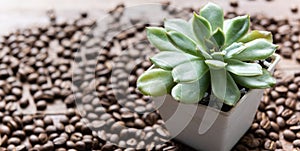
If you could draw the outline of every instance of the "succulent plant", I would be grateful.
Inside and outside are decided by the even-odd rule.
[[[138,78],[137,87],[143,94],[153,96],[161,96],[167,94],[171,94],[174,99],[184,103],[196,103],[202,99],[206,92],[211,92],[214,96],[228,105],[233,106],[237,103],[241,96],[240,87],[252,89],[259,89],[271,87],[275,84],[275,80],[269,72],[258,63],[258,60],[264,60],[272,56],[277,48],[272,41],[272,33],[265,31],[260,31],[256,30],[249,32],[250,24],[250,18],[248,15],[236,17],[232,19],[224,20],[223,10],[217,5],[213,3],[208,3],[200,10],[199,15],[194,13],[192,18],[188,21],[180,19],[168,19],[164,21],[164,28],[160,27],[147,27],[147,37],[151,44],[161,51],[149,59],[154,65],[154,67],[146,71]]]

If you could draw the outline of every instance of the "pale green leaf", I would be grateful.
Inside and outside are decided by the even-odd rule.
[[[193,31],[194,33],[196,38],[197,38],[200,43],[209,38],[211,34],[211,27],[208,21],[204,18],[200,16],[195,13],[194,14],[192,23]]]
[[[242,51],[246,49],[246,45],[245,47],[244,44],[240,42],[238,43],[234,43],[229,46],[222,51],[225,52],[225,58],[230,58],[233,56],[231,55],[238,54]]]
[[[225,36],[223,32],[220,28],[217,28],[215,32],[213,34],[210,39],[212,41],[219,46],[217,47],[220,48],[224,45],[225,41]]]
[[[277,48],[277,46],[271,43],[265,39],[257,39],[244,44],[246,48],[238,53],[233,54],[231,58],[236,59],[243,61],[247,61],[260,60],[265,59],[269,57],[274,53]]]
[[[199,57],[198,57],[181,52],[175,52],[165,51],[157,54],[150,58],[151,62],[153,63],[157,66],[161,68],[169,70],[182,63],[185,62],[197,59],[204,59]]]
[[[233,59],[228,59],[226,62],[229,64],[226,67],[227,71],[229,71],[234,74],[240,76],[253,76],[262,75],[263,73],[262,68],[259,64],[255,63],[248,63]]]
[[[172,88],[174,84],[172,76],[171,71],[167,71],[162,69],[152,69],[147,71],[140,76],[137,81],[137,87],[144,95],[157,96],[161,96],[170,93],[171,89]]]
[[[209,77],[209,73],[207,70],[207,73],[200,79],[194,82],[190,83],[180,83],[173,87],[171,94],[172,94],[173,98],[183,103],[196,103],[200,101],[204,96],[208,89],[210,80]]]
[[[248,33],[238,41],[241,42],[246,43],[256,39],[263,38],[270,42],[271,43],[273,42],[272,33],[267,31],[262,31],[255,30],[251,31],[250,33]]]
[[[272,87],[276,84],[276,80],[274,79],[270,73],[270,72],[265,69],[261,69],[263,70],[263,74],[258,76],[246,76],[248,77],[243,76],[239,76],[232,74],[233,77],[236,82],[240,85],[247,88],[254,89],[262,89]]]
[[[222,29],[223,28],[224,16],[223,11],[221,7],[211,2],[207,4],[201,9],[199,14],[207,20],[208,20],[211,26],[213,31],[218,28],[218,27]]]
[[[241,38],[248,32],[250,25],[250,17],[247,15],[243,16],[239,16],[232,19],[226,20],[224,23],[224,31],[226,39],[226,46],[228,46],[237,41]]]
[[[164,20],[164,26],[167,31],[176,31],[181,33],[185,35],[194,40],[196,40],[196,39],[193,33],[192,26],[190,23],[182,19],[168,19]]]
[[[174,46],[183,51],[190,54],[194,55],[199,56],[200,52],[197,50],[197,46],[195,42],[193,40],[186,36],[181,33],[174,31],[170,31],[166,33],[169,40]]]
[[[209,68],[217,70],[218,69],[224,69],[226,66],[228,64],[222,61],[216,60],[205,60],[205,62],[209,67]]]
[[[173,68],[172,72],[172,76],[173,76],[175,82],[193,82],[198,80],[209,70],[207,66],[204,62],[203,60],[192,60],[179,65],[174,68]]]
[[[217,70],[210,68],[211,81],[212,91],[215,96],[226,104],[232,106],[233,106],[237,103],[240,98],[240,94],[241,96],[239,89],[236,84],[232,77],[227,73],[226,69],[219,69]]]
[[[147,37],[151,44],[161,51],[180,51],[170,43],[168,39],[166,34],[166,30],[162,28],[158,27],[147,27]]]

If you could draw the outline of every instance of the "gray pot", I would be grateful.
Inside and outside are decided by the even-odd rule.
[[[176,140],[192,147],[198,150],[209,151],[229,151],[245,133],[251,125],[252,122],[264,91],[263,89],[253,89],[241,98],[237,105],[228,112],[224,112],[207,106],[196,104],[186,104],[180,103],[168,95],[163,98],[155,98],[154,103],[158,109],[162,118],[165,122],[166,126],[170,133]],[[280,61],[280,56],[276,54],[273,57],[273,61],[267,70],[273,72],[276,64]]]

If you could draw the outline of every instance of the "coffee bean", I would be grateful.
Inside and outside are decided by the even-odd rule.
[[[18,151],[24,151],[28,150],[26,146],[27,145],[22,144],[20,145],[18,145],[15,150]]]
[[[15,137],[12,137],[8,139],[7,143],[10,144],[16,145],[16,146],[21,144],[21,140],[19,138]]]
[[[44,100],[40,100],[36,103],[37,109],[38,110],[45,110],[47,106],[47,102]]]
[[[286,122],[287,125],[292,126],[290,125],[295,125],[300,122],[298,117],[296,116],[298,115],[294,115],[290,117]]]
[[[263,119],[260,123],[261,127],[266,130],[269,130],[271,127],[269,119]]]
[[[49,134],[54,133],[58,130],[57,129],[54,125],[50,125],[46,127],[46,132]]]
[[[75,127],[72,125],[69,125],[65,126],[65,132],[69,134],[73,133],[75,131]]]
[[[285,101],[285,106],[291,109],[294,109],[296,104],[296,100],[289,98],[288,97]]]
[[[286,140],[291,141],[295,139],[296,137],[295,133],[290,130],[287,129],[283,131],[283,135]]]
[[[269,138],[274,141],[275,141],[279,139],[279,135],[278,134],[274,132],[270,132],[269,134]]]
[[[26,108],[29,104],[29,103],[28,99],[22,98],[19,102],[21,108]]]
[[[277,123],[280,128],[284,128],[285,126],[285,120],[281,117],[277,117],[276,120]]]
[[[17,130],[13,132],[12,135],[14,137],[21,138],[19,139],[24,140],[26,136],[25,132],[21,130]]]
[[[25,124],[32,124],[33,122],[33,117],[31,115],[27,115],[22,118],[22,122]]]
[[[278,124],[272,121],[270,123],[272,130],[276,131],[274,132],[279,132],[280,128],[279,128]]]
[[[75,143],[72,141],[67,141],[66,144],[68,148],[75,148]]]
[[[264,145],[264,148],[268,150],[275,150],[276,148],[276,143],[274,141],[268,140],[267,140]]]
[[[48,141],[48,137],[46,133],[41,133],[38,135],[39,143],[40,141],[43,145],[44,144]]]
[[[39,142],[39,138],[35,135],[30,135],[29,138],[30,143],[33,145],[40,143]]]
[[[45,116],[43,120],[43,121],[46,126],[54,124],[53,123],[53,121],[51,117],[49,116]]]
[[[104,151],[114,151],[116,148],[116,146],[110,143],[105,144],[104,146],[102,146],[101,150]]]
[[[291,12],[293,13],[297,13],[298,11],[298,9],[297,5],[292,5],[291,8]]]
[[[257,129],[255,132],[255,134],[259,137],[263,138],[267,135],[265,131],[262,129]]]
[[[43,151],[54,150],[54,144],[50,141],[49,141],[43,145],[42,148]]]
[[[275,103],[277,104],[275,105],[281,105],[285,104],[285,98],[281,98],[283,97],[276,99]]]
[[[300,139],[295,140],[293,141],[293,145],[296,147],[300,147]]]
[[[11,130],[8,126],[4,125],[1,124],[0,127],[0,134],[3,135],[10,135],[11,131]]]
[[[84,142],[82,141],[78,141],[75,143],[76,149],[81,150],[85,150],[86,146]]]
[[[293,112],[293,110],[289,109],[285,109],[281,114],[282,117],[286,119],[292,116]]]
[[[64,137],[57,137],[59,138],[55,138],[53,141],[53,144],[56,146],[61,146],[66,143],[67,139]]]
[[[271,120],[275,120],[276,116],[276,114],[272,111],[268,110],[270,111],[266,111],[266,113],[269,119]]]

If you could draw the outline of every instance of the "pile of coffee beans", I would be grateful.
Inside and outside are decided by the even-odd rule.
[[[97,21],[93,19],[86,13],[81,13],[78,18],[71,20],[62,20],[52,11],[47,12],[49,19],[49,24],[16,31],[0,38],[0,150],[40,150],[44,151],[53,150],[105,150],[128,151],[139,149],[171,151],[172,150],[194,150],[170,139],[170,135],[164,126],[163,121],[153,105],[151,97],[143,96],[136,88],[136,79],[152,65],[148,58],[158,51],[147,41],[145,27],[149,26],[149,21],[144,18],[128,18],[125,7],[121,4],[109,12],[109,17],[103,20]],[[273,150],[278,149],[287,150],[300,147],[299,121],[300,73],[288,79],[280,77],[280,71],[276,70],[275,75],[278,79],[277,87],[266,90],[254,121],[250,129],[235,147],[234,150],[258,150],[262,149]],[[291,22],[287,19],[273,18],[258,15],[250,17],[253,23],[251,29],[268,30],[274,34],[275,43],[281,46],[279,52],[286,58],[292,58],[300,51],[299,32],[299,22]],[[162,13],[173,18],[189,18],[193,9],[187,8],[180,10],[170,7],[170,3],[164,3],[161,8]],[[241,14],[234,12],[227,12],[225,18],[231,18]]]

